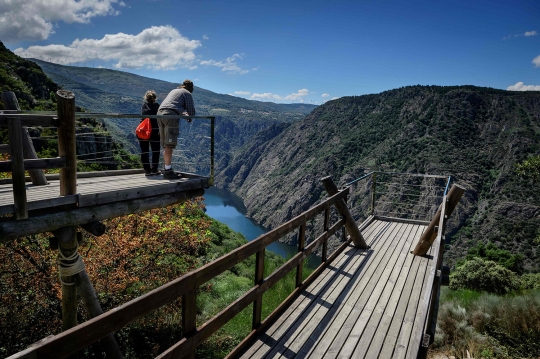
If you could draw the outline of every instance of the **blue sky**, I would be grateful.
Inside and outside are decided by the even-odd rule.
[[[100,0],[0,0],[0,42],[19,55],[74,66],[107,67],[173,82],[180,82],[187,78],[192,79],[195,85],[212,91],[251,99],[281,103],[301,102],[319,104],[337,97],[374,93],[409,85],[473,85],[515,90],[540,90],[540,0],[396,1],[392,0],[346,1],[335,0],[285,1],[142,0],[132,1]]]

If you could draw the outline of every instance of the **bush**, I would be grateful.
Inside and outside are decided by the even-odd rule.
[[[440,307],[437,320],[437,329],[433,346],[430,351],[443,353],[464,359],[468,350],[473,358],[540,358],[540,290],[535,290],[502,296],[465,290],[454,291],[443,287],[441,291]]]
[[[504,294],[520,289],[520,280],[515,273],[492,261],[486,260],[477,257],[469,260],[455,270],[450,276],[450,288],[454,290],[463,289],[469,289],[479,291],[485,291],[497,294]]]
[[[540,289],[540,273],[528,273],[530,274],[525,274],[521,276],[521,288],[525,290],[534,289]]]
[[[512,254],[508,251],[503,249],[498,248],[495,244],[489,243],[485,245],[481,243],[475,247],[469,248],[466,258],[469,260],[476,257],[480,257],[480,258],[493,261],[500,265],[501,265],[510,270],[519,274],[523,273],[523,269],[524,256],[521,254]]]

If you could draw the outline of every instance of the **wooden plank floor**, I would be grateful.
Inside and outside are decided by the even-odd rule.
[[[48,208],[66,204],[76,204],[78,208],[120,201],[161,195],[174,192],[205,188],[209,187],[209,178],[187,174],[185,178],[174,180],[167,180],[161,175],[147,177],[141,173],[136,174],[83,178],[77,178],[77,195],[60,197],[60,185],[58,180],[50,180],[48,185],[40,186],[35,186],[31,184],[26,184],[27,201],[29,210]],[[14,213],[13,189],[11,184],[1,184],[0,189],[0,215]]]
[[[363,250],[350,246],[305,290],[277,321],[258,337],[252,346],[244,351],[241,358],[416,358],[426,319],[419,317],[420,307],[433,261],[431,256],[418,257],[410,254],[426,225],[401,223],[375,219],[362,232],[371,249]]]

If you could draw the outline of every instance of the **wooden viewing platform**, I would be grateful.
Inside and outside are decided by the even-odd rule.
[[[0,236],[3,241],[22,236],[54,230],[69,225],[79,225],[149,209],[167,206],[191,198],[204,195],[204,189],[210,187],[210,178],[188,173],[183,173],[183,178],[175,180],[165,180],[162,175],[145,176],[143,170],[115,170],[99,172],[79,173],[76,186],[76,194],[60,196],[60,182],[57,175],[47,176],[49,184],[45,185],[35,185],[27,182],[25,186],[29,216],[26,220],[5,219],[0,222]],[[0,215],[14,214],[15,210],[12,183],[0,184]]]
[[[360,228],[370,248],[362,249],[350,245],[305,289],[272,326],[257,336],[255,343],[242,352],[242,358],[417,358],[428,314],[429,295],[426,291],[431,269],[436,267],[436,261],[431,253],[439,248],[432,247],[429,256],[416,256],[410,253],[427,227],[427,223],[421,224],[398,222],[373,217]]]

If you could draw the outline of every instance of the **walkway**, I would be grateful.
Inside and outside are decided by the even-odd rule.
[[[421,304],[426,296],[427,282],[434,262],[431,256],[415,256],[410,253],[427,225],[402,223],[375,219],[361,230],[371,249],[364,250],[349,246],[296,300],[272,326],[258,337],[257,341],[243,354],[242,358],[417,358],[428,310],[428,303]],[[431,251],[439,250],[433,246]]]

